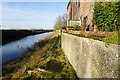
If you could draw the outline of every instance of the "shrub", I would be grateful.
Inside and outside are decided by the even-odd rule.
[[[93,23],[98,26],[98,28],[97,26],[98,30],[105,31],[118,31],[119,29],[118,25],[119,27],[120,25],[120,4],[119,6],[120,2],[120,1],[118,2],[96,2],[94,6],[94,12],[93,19]]]
[[[74,30],[80,30],[81,29],[79,25],[76,25],[72,26],[67,26],[67,28],[70,28]]]

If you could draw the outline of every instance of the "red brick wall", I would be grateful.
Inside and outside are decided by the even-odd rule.
[[[84,24],[83,20],[86,15],[87,17],[87,23],[88,25],[92,25],[92,21],[90,20],[93,20],[93,14],[94,2],[80,2],[80,6],[78,9],[78,3],[79,3],[78,0],[77,1],[77,2],[70,2],[67,8],[67,20],[80,20],[81,15],[82,17],[82,24],[83,22],[82,26]],[[75,0],[71,0],[73,1]]]
[[[87,24],[91,24],[90,25],[92,24],[91,20],[93,20],[93,14],[94,2],[80,2],[80,9],[79,7],[80,11],[79,9],[80,13],[79,17],[82,16],[82,22],[84,18],[86,15],[87,17]]]
[[[78,2],[69,2],[69,4],[67,8],[67,19],[70,20],[79,20],[78,14],[79,15],[78,13],[79,12],[78,9],[79,11],[78,7]],[[75,0],[71,0],[73,1]]]

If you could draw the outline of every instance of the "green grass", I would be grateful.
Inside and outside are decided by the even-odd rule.
[[[75,79],[74,78],[78,79],[78,77],[77,77],[75,72],[73,68],[69,62],[67,58],[64,54],[61,48],[61,41],[60,36],[55,37],[53,40],[52,38],[52,42],[51,46],[52,45],[49,49],[45,54],[46,56],[40,59],[40,61],[38,61],[35,65],[34,63],[33,67],[39,68],[39,67],[46,70],[50,70],[48,68],[51,66],[53,67],[53,71],[56,67],[59,69],[61,69],[61,71],[56,70],[56,72],[54,71],[51,73],[49,73],[41,72],[36,75],[33,74],[33,75],[24,74],[21,76],[25,77],[23,76],[28,76],[29,79],[29,77],[36,78],[71,78]],[[56,61],[56,66],[54,63],[54,65],[50,65],[51,63],[51,61]]]
[[[112,32],[114,33],[112,37],[99,36],[93,35],[88,35],[80,34],[68,33],[69,34],[81,37],[90,38],[101,41],[105,42],[105,45],[107,48],[110,43],[117,44],[119,44],[120,46],[120,41],[118,40],[119,38],[120,32],[116,31]],[[66,32],[65,31],[65,33],[66,33]],[[115,34],[117,35],[114,35]]]
[[[22,56],[22,61],[20,57],[18,62],[17,61],[13,61],[16,62],[16,64],[13,63],[11,67],[11,63],[5,66],[4,65],[3,72],[4,72],[4,75],[3,78],[8,77],[8,75],[9,75],[9,78],[26,78],[26,79],[38,79],[38,78],[52,78],[52,79],[58,79],[59,77],[60,79],[65,79],[66,78],[66,79],[70,79],[71,78],[73,80],[74,78],[75,80],[79,78],[77,76],[71,64],[69,62],[63,51],[62,51],[62,49],[61,49],[61,36],[58,35],[58,34],[56,34],[52,36],[47,39],[45,39],[45,40],[41,41],[39,43],[37,43],[37,45],[35,45],[35,49],[31,51],[30,49],[30,50],[23,54],[23,56]],[[38,72],[38,73],[32,73],[32,74],[29,74],[27,73],[28,72],[28,70],[33,70],[33,71],[39,68],[44,69],[51,72],[50,73],[47,73],[47,72]],[[16,70],[15,72],[14,69],[12,69],[13,66],[18,66],[19,64],[20,68],[14,67]],[[11,69],[11,72],[8,72],[6,71],[8,69],[9,66],[9,69]],[[42,47],[40,43],[44,43],[44,45]],[[28,57],[28,55],[31,55]],[[45,41],[46,43],[44,43]],[[47,42],[46,41],[47,40]],[[9,75],[10,74],[10,75]]]

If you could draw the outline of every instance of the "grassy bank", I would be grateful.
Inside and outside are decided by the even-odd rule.
[[[85,35],[81,33],[82,34],[76,34],[72,33],[64,32],[65,33],[77,36],[87,38],[92,38],[92,39],[101,41],[105,42],[105,45],[107,48],[110,43],[111,43],[115,44],[120,45],[120,41],[119,38],[120,32],[118,31],[116,31],[112,33],[116,34],[111,37],[100,36],[92,35]]]
[[[2,45],[8,43],[12,41],[18,40],[27,36],[32,35],[38,34],[46,32],[49,32],[53,30],[31,30],[27,29],[29,30],[2,30]]]
[[[57,78],[66,79],[64,78],[68,79],[69,78],[74,79],[78,79],[75,72],[73,68],[69,62],[67,58],[63,52],[61,48],[61,37],[57,34],[51,33],[53,34],[51,34],[42,40],[41,40],[37,43],[35,45],[33,49],[30,49],[23,54],[20,58],[18,58],[14,61],[8,64],[3,66],[3,78],[23,78],[30,79],[47,78],[53,78],[51,79]]]

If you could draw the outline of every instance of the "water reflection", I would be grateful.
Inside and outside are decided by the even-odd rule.
[[[39,42],[37,41],[43,38],[43,37],[51,33],[49,32],[45,33],[35,35],[29,36],[28,36],[19,40],[12,42],[2,46],[2,64],[12,60],[16,58],[21,56],[21,54],[25,52],[27,49],[32,47],[35,42]]]

